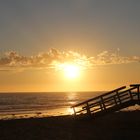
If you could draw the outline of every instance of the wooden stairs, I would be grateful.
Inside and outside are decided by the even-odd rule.
[[[105,93],[101,95],[90,99],[80,103],[76,104],[70,107],[73,109],[74,113],[74,117],[77,118],[84,116],[89,117],[93,117],[105,115],[105,114],[113,112],[118,111],[121,109],[137,104],[139,104],[140,106],[140,84],[133,84],[128,88],[126,88],[126,86],[121,87],[109,92]]]

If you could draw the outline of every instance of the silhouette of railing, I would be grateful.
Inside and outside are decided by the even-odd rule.
[[[121,87],[114,90],[101,95],[90,99],[80,103],[74,105],[70,108],[73,108],[74,114],[75,117],[80,116],[96,116],[105,114],[111,112],[117,111],[121,109],[125,108],[132,105],[139,104],[140,104],[140,84],[134,84],[129,86],[131,87],[127,89],[126,86]]]

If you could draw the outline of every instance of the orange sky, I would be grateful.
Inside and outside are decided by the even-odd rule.
[[[3,64],[3,68],[1,65],[0,78],[1,76],[0,83],[0,91],[10,92],[15,91],[85,91],[106,90],[110,90],[119,86],[126,85],[133,83],[139,83],[139,73],[140,69],[139,62],[132,57],[123,57],[118,55],[114,57],[115,53],[110,53],[104,52],[96,58],[90,57],[85,56],[78,53],[72,52],[70,54],[67,52],[62,52],[55,50],[56,56],[54,56],[54,52],[48,53],[51,57],[47,55],[44,54],[37,56],[28,57],[26,58],[15,53],[11,52],[12,56],[3,57],[0,61],[8,59],[9,63]],[[74,64],[79,67],[77,76],[73,78],[70,78],[69,75],[67,77],[67,71],[63,67],[61,68],[59,67],[60,63],[64,64],[70,62]],[[64,56],[60,58],[57,53],[60,55]],[[51,61],[48,63],[48,56]],[[33,60],[30,59],[33,58]]]
[[[29,91],[84,91],[107,90],[111,90],[114,88],[124,85],[128,85],[134,83],[140,83],[139,70],[140,72],[140,18],[140,1],[136,0],[129,0],[125,1],[119,0],[114,1],[110,0],[109,1],[89,0],[53,0],[47,1],[41,0],[37,1],[31,0],[25,0],[21,1],[14,0],[10,1],[0,1],[0,18],[1,16],[0,28],[0,92]],[[70,74],[66,67],[64,67],[68,64],[78,67],[78,74]],[[66,72],[66,71],[71,75],[75,75],[75,78],[70,78]]]

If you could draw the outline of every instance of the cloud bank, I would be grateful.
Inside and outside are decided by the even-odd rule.
[[[124,64],[136,62],[140,62],[140,56],[133,56],[129,57],[125,56],[120,56],[118,51],[115,53],[110,52],[108,51],[104,51],[99,54],[95,56],[87,56],[83,54],[77,53],[79,52],[67,51],[60,51],[56,49],[51,49],[47,52],[39,53],[37,55],[33,56],[23,56],[14,51],[6,52],[5,55],[0,57],[0,70],[3,71],[7,71],[15,69],[21,69],[19,68],[26,69],[34,68],[41,69],[55,69],[57,65],[58,64],[69,63],[73,63],[82,67],[85,69],[93,68],[93,67],[101,65],[107,65],[120,64]]]

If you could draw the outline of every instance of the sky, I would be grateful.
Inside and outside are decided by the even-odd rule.
[[[111,90],[117,87],[134,83],[139,83],[140,75],[139,77],[140,65],[140,0],[1,0],[0,3],[0,92],[10,92],[29,91],[33,92],[52,91],[82,91]],[[74,70],[77,74],[74,78],[66,77]]]

